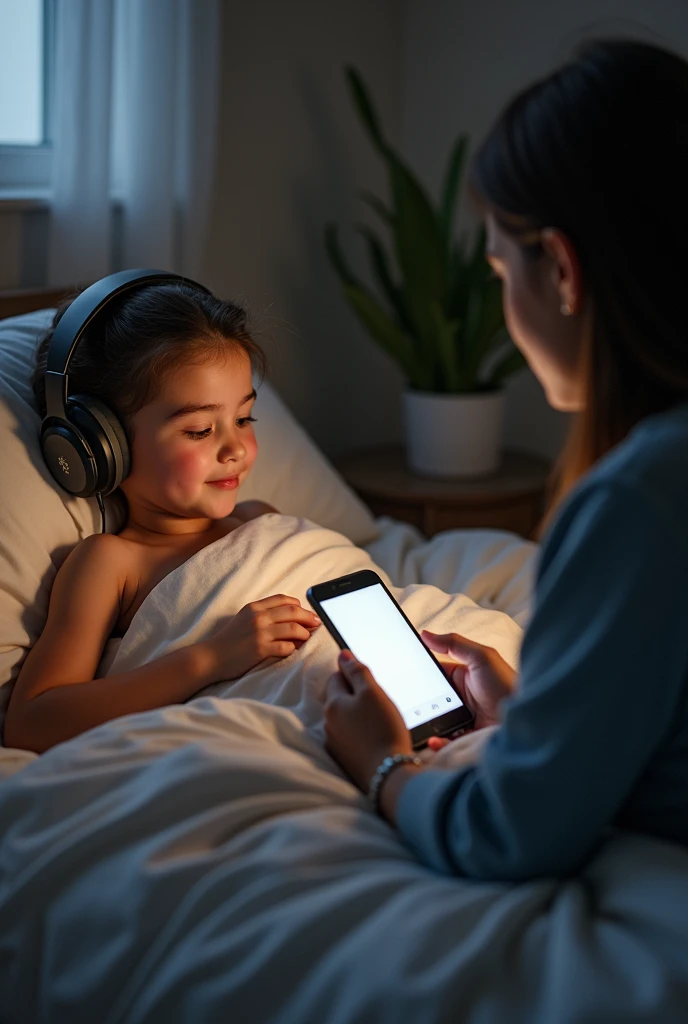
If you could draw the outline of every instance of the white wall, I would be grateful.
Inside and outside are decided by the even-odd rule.
[[[400,437],[400,373],[358,325],[342,297],[324,252],[322,233],[326,221],[336,219],[354,265],[361,269],[365,263],[362,244],[354,234],[353,224],[367,215],[356,194],[361,187],[385,195],[385,173],[358,124],[345,88],[342,66],[353,62],[368,81],[387,130],[435,194],[452,140],[466,129],[476,143],[511,94],[562,60],[582,36],[622,30],[651,38],[688,53],[688,0],[447,0],[253,0],[250,4],[223,3],[221,124],[211,230],[206,251],[204,279],[221,294],[245,300],[254,315],[255,326],[272,359],[272,378],[285,399],[322,447],[332,455]],[[0,287],[39,284],[44,280],[47,219],[44,211],[8,212],[0,207]],[[549,409],[533,375],[525,371],[509,384],[506,432],[508,444],[552,456],[559,449],[567,418]]]
[[[405,154],[437,195],[446,156],[456,135],[466,130],[476,145],[509,98],[535,78],[549,71],[569,57],[574,46],[585,37],[620,34],[646,38],[688,55],[688,0],[479,0],[404,0],[403,139]],[[508,387],[506,434],[510,445],[552,456],[559,450],[569,418],[549,408],[539,385],[528,370],[523,372]]]
[[[252,313],[257,335],[268,350],[272,366],[271,376],[288,403],[324,449],[333,454],[398,436],[400,374],[363,332],[346,306],[324,252],[323,233],[327,220],[337,220],[354,265],[361,269],[363,253],[351,226],[367,216],[355,194],[361,187],[380,192],[384,187],[384,172],[358,123],[346,91],[343,67],[352,62],[368,80],[391,138],[401,141],[402,10],[399,0],[259,0],[241,3],[223,2],[221,122],[211,228],[205,255],[203,279],[220,294],[244,300]],[[22,209],[0,202],[0,289],[44,285],[49,217],[47,209]]]
[[[401,8],[397,0],[288,0],[258,0],[249,4],[224,5],[222,122],[212,230],[207,257],[207,282],[225,296],[244,298],[254,313],[258,337],[265,344],[272,362],[271,377],[288,403],[324,449],[333,454],[399,435],[399,374],[358,326],[344,301],[324,251],[323,232],[327,220],[338,221],[347,250],[360,262],[362,254],[351,225],[365,217],[365,207],[355,196],[360,187],[379,191],[385,186],[382,168],[358,123],[346,90],[342,67],[352,62],[369,82],[390,135],[399,142],[401,118]]]

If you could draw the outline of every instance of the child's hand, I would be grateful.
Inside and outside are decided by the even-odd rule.
[[[216,661],[217,680],[236,679],[266,659],[280,659],[288,656],[301,646],[322,622],[315,614],[301,606],[297,598],[281,595],[275,595],[246,605],[224,626],[204,643],[211,650]]]

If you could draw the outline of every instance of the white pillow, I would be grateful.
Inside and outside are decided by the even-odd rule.
[[[322,526],[343,534],[360,546],[379,537],[380,529],[371,513],[313,442],[269,384],[265,382],[259,386],[254,415],[258,418],[254,428],[258,443],[258,457],[240,492],[239,500],[261,499],[270,503],[282,513],[310,519]]]
[[[59,488],[43,463],[38,437],[39,419],[30,382],[38,339],[52,321],[53,310],[44,310],[0,321],[0,575],[0,731],[2,727],[11,686],[25,655],[42,631],[47,614],[49,596],[56,571],[78,540],[100,530],[100,514],[94,499],[73,498]],[[310,519],[347,536],[358,545],[372,540],[380,533],[372,515],[340,477],[266,382],[260,389],[256,407],[259,454],[251,474],[241,490],[240,499],[257,498],[268,502],[282,512]],[[122,527],[121,507],[114,498],[106,499],[108,528],[114,530]]]

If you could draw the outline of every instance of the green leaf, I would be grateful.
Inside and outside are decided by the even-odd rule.
[[[493,279],[493,271],[488,263],[485,255],[486,241],[486,232],[484,224],[481,224],[475,234],[473,245],[468,261],[471,277],[471,284],[477,286]]]
[[[386,253],[380,241],[372,230],[365,225],[359,225],[358,230],[365,239],[368,245],[369,255],[373,271],[382,290],[395,311],[400,324],[406,332],[413,334],[413,325],[409,318],[402,290],[397,286],[392,277]]]
[[[425,338],[432,329],[432,318],[428,311],[433,300],[444,307],[447,289],[447,256],[442,233],[438,218],[425,191],[411,171],[394,155],[390,154],[389,161],[395,212],[394,231],[395,252],[408,296],[408,308],[420,335]]]
[[[453,247],[450,257],[450,275],[448,289],[447,309],[450,316],[466,320],[469,299],[475,289],[480,290],[490,278],[492,272],[485,258],[485,230],[482,226],[475,232],[471,245],[465,232],[459,242]]]
[[[494,348],[502,342],[505,331],[502,303],[501,284],[498,280],[489,279],[481,290],[476,287],[471,293],[467,319],[465,345],[465,357],[471,373],[477,376],[480,369]]]
[[[448,315],[461,321],[462,325],[459,342],[461,364],[472,380],[477,380],[478,372],[504,325],[500,282],[493,274],[484,254],[485,232],[482,226],[475,234],[466,259],[462,262],[455,249],[452,261],[452,281],[449,300],[447,304]]]
[[[440,220],[447,250],[451,243],[457,196],[468,150],[468,136],[462,135],[455,143],[449,162],[442,190],[442,197],[440,205]]]
[[[379,119],[366,86],[360,74],[353,66],[348,65],[345,72],[352,100],[359,117],[371,140],[376,148],[384,153],[387,147],[382,131]]]
[[[413,340],[418,358],[425,364],[424,374],[430,374],[438,358],[436,328],[430,309],[431,302],[436,301],[443,307],[446,298],[447,284],[447,253],[439,217],[422,185],[384,138],[377,113],[361,75],[350,65],[346,72],[352,98],[358,114],[372,141],[388,165],[393,202],[393,211],[368,193],[363,197],[393,232],[395,254],[402,280],[401,286],[405,316],[402,320]]]
[[[417,366],[411,343],[373,296],[363,288],[355,285],[346,285],[343,292],[363,326],[380,345],[400,366],[411,384],[416,387],[425,387],[422,369]]]
[[[465,308],[467,299],[468,265],[465,253],[465,240],[463,249],[460,243],[455,243],[452,247],[449,255],[448,268],[448,292],[447,309],[450,316],[465,316]]]
[[[490,386],[478,376],[481,367],[505,334],[499,285],[490,280],[491,271],[484,256],[485,238],[484,227],[455,241],[453,236],[458,198],[468,153],[468,136],[462,135],[455,142],[447,164],[439,205],[433,202],[419,179],[386,139],[366,82],[353,66],[346,67],[347,85],[357,114],[372,143],[388,167],[392,203],[388,204],[370,192],[361,192],[361,197],[391,233],[396,269],[378,235],[366,226],[358,227],[366,242],[375,279],[384,302],[389,302],[389,310],[354,277],[339,246],[335,227],[329,224],[325,242],[332,263],[342,282],[345,295],[366,330],[401,366],[412,386],[432,390],[466,391]],[[512,363],[500,358],[493,374],[508,372]]]
[[[341,248],[339,244],[337,226],[333,223],[328,223],[325,228],[325,247],[331,262],[343,285],[358,283],[357,280],[350,270],[346,262]]]
[[[412,343],[409,339],[349,269],[339,244],[337,230],[335,224],[328,224],[325,231],[325,244],[331,262],[340,279],[345,297],[363,326],[381,346],[384,350],[396,360],[412,386],[428,388],[427,373],[417,362]]]
[[[438,390],[454,393],[462,390],[462,378],[457,356],[456,336],[460,325],[456,320],[447,320],[442,309],[438,303],[432,303],[430,309],[431,314],[434,322],[436,343],[441,371],[439,382],[441,386]]]
[[[374,211],[387,226],[393,227],[394,219],[392,211],[376,196],[368,191],[363,190],[359,194],[360,198]]]
[[[499,340],[499,334],[504,328],[502,289],[501,281],[491,278],[484,283],[481,293],[482,299],[479,318],[473,341],[474,350],[478,359],[483,358],[491,351],[494,346],[495,339]]]

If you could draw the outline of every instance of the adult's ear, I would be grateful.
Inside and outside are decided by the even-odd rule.
[[[552,282],[559,294],[561,312],[567,315],[580,312],[583,302],[583,277],[579,258],[573,243],[565,233],[556,228],[544,228],[541,233],[541,244],[544,252],[551,262]]]

